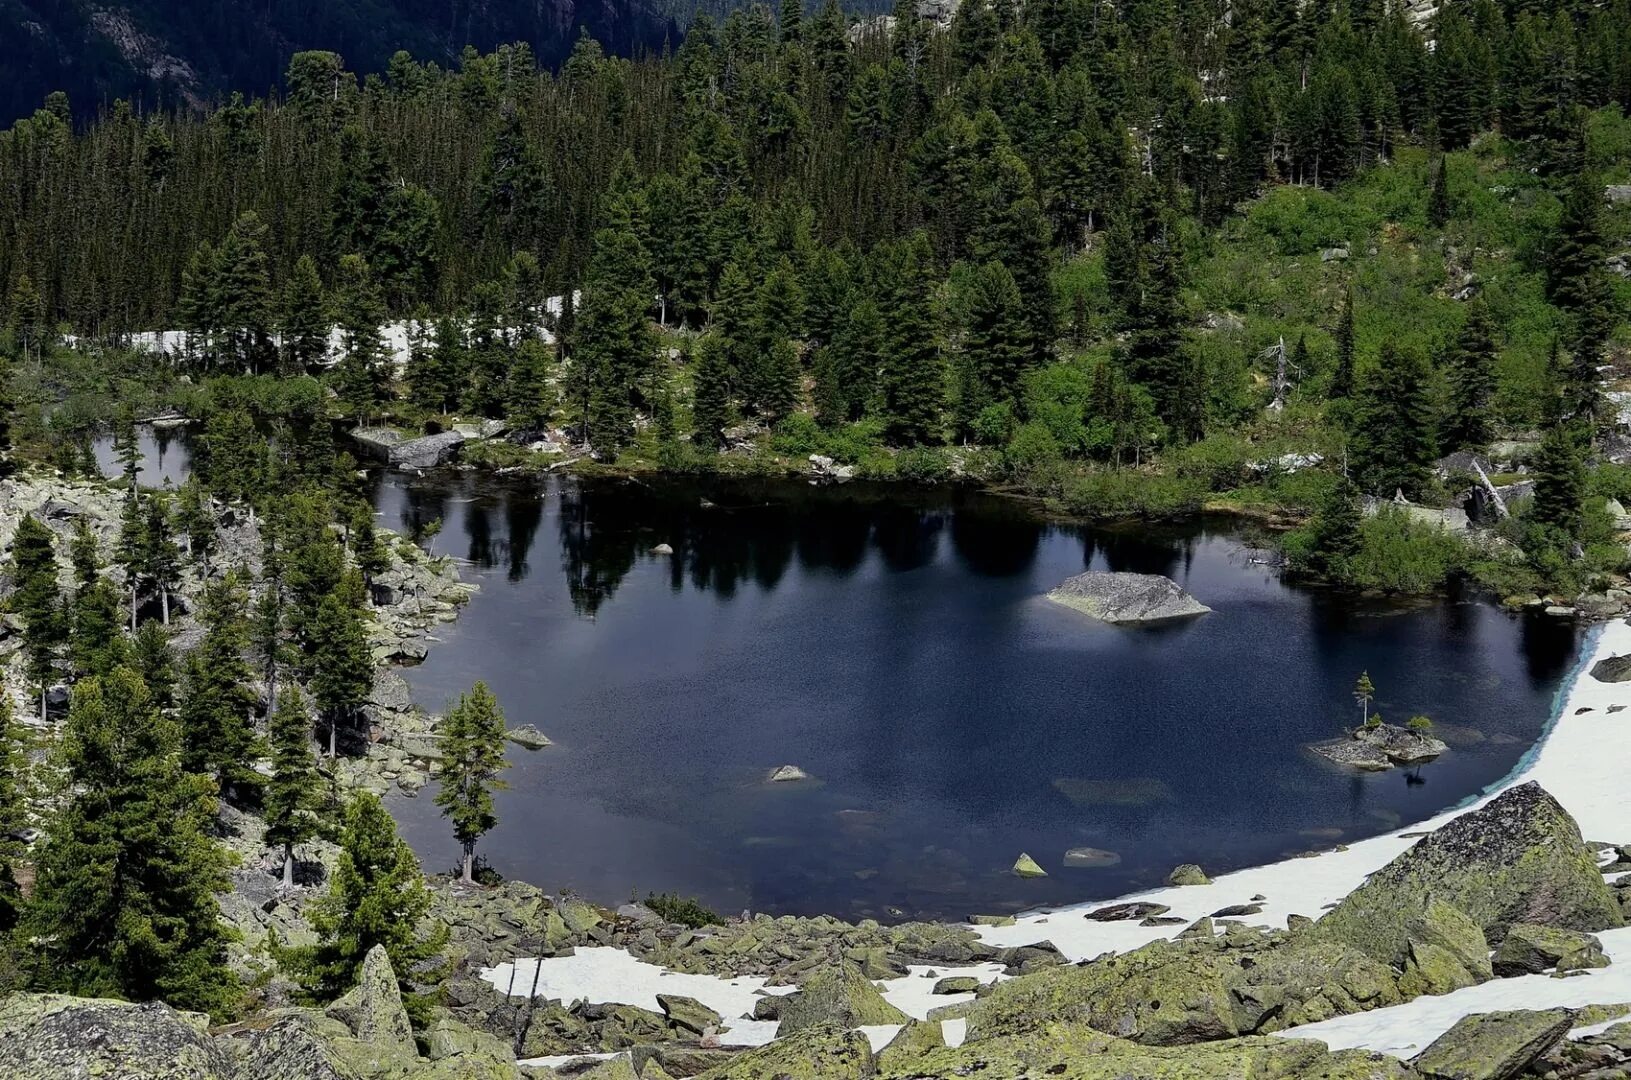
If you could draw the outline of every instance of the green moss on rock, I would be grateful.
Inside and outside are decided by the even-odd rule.
[[[1413,1062],[1419,1072],[1432,1080],[1506,1080],[1519,1074],[1533,1061],[1548,1051],[1566,1036],[1572,1022],[1572,1014],[1563,1008],[1540,1011],[1512,1011],[1466,1016],[1425,1049]]]
[[[781,1009],[778,1036],[785,1036],[811,1027],[834,1026],[846,1029],[871,1025],[904,1024],[910,1018],[887,1002],[872,983],[853,965],[846,961],[823,966],[804,981],[799,991],[787,998]]]
[[[812,1027],[760,1048],[738,1055],[729,1062],[701,1074],[699,1080],[865,1080],[875,1075],[870,1045],[861,1033],[828,1027]]]
[[[1591,932],[1623,925],[1621,912],[1571,818],[1555,800],[1532,781],[1508,790],[1485,806],[1451,821],[1376,872],[1312,928],[1312,933],[1362,950],[1383,963],[1403,966],[1408,958],[1412,924],[1406,913],[1424,911],[1435,898],[1458,909],[1482,930],[1489,943],[1497,946],[1514,923],[1537,923]]]

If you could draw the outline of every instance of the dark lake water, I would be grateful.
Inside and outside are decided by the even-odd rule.
[[[1464,601],[1397,606],[1286,586],[1260,562],[1238,524],[1212,521],[1182,527],[1086,528],[1046,523],[996,497],[772,484],[571,482],[513,487],[463,473],[378,476],[376,504],[389,527],[441,519],[432,549],[459,558],[481,589],[420,666],[405,672],[421,704],[436,710],[479,678],[494,688],[512,724],[533,722],[557,743],[536,754],[514,748],[498,826],[479,848],[501,873],[613,903],[650,889],[696,895],[715,909],[870,916],[954,916],[1103,897],[1158,883],[1175,863],[1197,861],[1214,873],[1356,839],[1428,817],[1503,778],[1542,731],[1578,644],[1571,625]],[[1358,719],[1350,690],[1361,669],[1371,673],[1386,718],[1430,714],[1453,751],[1418,773],[1353,774],[1313,758],[1303,747]],[[1169,574],[1215,611],[1195,621],[1152,629],[1109,628],[1041,598],[1058,581],[1089,568]],[[391,805],[430,870],[453,866],[458,848],[427,794]],[[1117,853],[1115,866],[1065,868],[1063,852],[1082,845]],[[1022,881],[1007,871],[1025,850],[1052,876]],[[812,782],[769,785],[766,774],[783,763],[804,768]]]

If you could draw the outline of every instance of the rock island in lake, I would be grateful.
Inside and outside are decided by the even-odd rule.
[[[1116,624],[1140,624],[1194,617],[1211,611],[1171,579],[1158,575],[1118,572],[1090,571],[1068,579],[1047,594],[1048,599],[1105,622]]]

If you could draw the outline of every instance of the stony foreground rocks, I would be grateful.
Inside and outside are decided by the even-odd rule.
[[[1132,573],[1091,571],[1068,579],[1047,594],[1048,599],[1104,622],[1122,625],[1138,625],[1199,616],[1211,611],[1171,580],[1162,576]]]

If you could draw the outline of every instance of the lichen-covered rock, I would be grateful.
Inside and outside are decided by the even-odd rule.
[[[1590,963],[1591,954],[1603,957],[1600,940],[1592,935],[1556,927],[1517,923],[1511,927],[1491,960],[1495,975],[1507,977],[1538,973],[1558,966],[1565,958],[1578,957],[1581,962],[1574,967],[1606,966],[1606,956],[1601,964]]]
[[[847,1029],[871,1025],[904,1024],[909,1018],[893,1005],[889,1004],[867,978],[851,963],[841,962],[822,967],[802,983],[800,990],[786,998],[781,1009],[777,1036],[781,1037],[809,1028],[831,1026]]]
[[[1425,1049],[1413,1062],[1418,1072],[1431,1080],[1506,1080],[1517,1075],[1565,1037],[1571,1025],[1571,1013],[1564,1008],[1541,1011],[1514,1011],[1475,1015],[1463,1018]]]
[[[1631,655],[1607,657],[1593,666],[1590,672],[1591,676],[1599,681],[1611,683],[1631,680]]]
[[[1401,993],[1408,998],[1424,994],[1443,994],[1484,981],[1492,977],[1488,945],[1481,928],[1455,906],[1434,898],[1423,913],[1410,921],[1407,931],[1409,941],[1408,952],[1400,982]]]
[[[1514,923],[1536,923],[1592,932],[1622,925],[1624,920],[1571,816],[1535,782],[1508,789],[1488,804],[1451,821],[1377,871],[1308,932],[1361,949],[1383,963],[1404,965],[1411,941],[1409,913],[1423,911],[1432,897],[1458,908],[1497,946]]]
[[[804,1029],[789,1037],[737,1056],[728,1062],[701,1074],[698,1080],[866,1080],[875,1074],[870,1046],[865,1036],[858,1032],[818,1026]]]
[[[1021,1034],[1055,1022],[1091,1027],[1104,1033],[1150,1045],[1176,1045],[1279,1030],[1294,1025],[1398,1003],[1402,998],[1391,970],[1355,949],[1303,935],[1259,934],[1244,927],[1239,935],[1155,941],[1135,951],[1001,982],[969,1008],[967,1037],[970,1042]]]
[[[1193,864],[1183,864],[1174,868],[1167,878],[1167,884],[1174,886],[1198,886],[1210,884],[1211,880],[1200,866]]]
[[[1445,743],[1424,732],[1386,723],[1360,726],[1353,733],[1352,739],[1380,749],[1390,762],[1400,765],[1416,764],[1430,761],[1442,755],[1448,748]]]
[[[207,1035],[207,1021],[199,1015],[180,1013],[161,1003],[140,1004],[54,995],[14,994],[0,1001],[0,1069],[9,1080],[67,1080],[74,1077],[95,1077],[101,1080],[226,1080],[233,1075],[231,1058]]]
[[[508,1042],[490,1033],[477,1030],[446,1015],[440,1015],[425,1032],[426,1057],[433,1061],[437,1061],[454,1058],[487,1062],[500,1066],[507,1065],[513,1067],[516,1060],[512,1047]]]
[[[929,1047],[918,1052],[879,1056],[878,1080],[920,1080],[924,1078],[978,1077],[982,1080],[1026,1080],[1043,1077],[1061,1080],[1321,1080],[1402,1080],[1415,1074],[1397,1060],[1359,1051],[1330,1052],[1323,1044],[1308,1040],[1251,1037],[1183,1047],[1150,1047],[1118,1039],[1082,1026],[1054,1024],[1033,1033],[973,1043],[954,1049]]]
[[[980,985],[980,980],[974,976],[946,976],[937,980],[932,989],[932,993],[936,995],[947,995],[976,992]]]
[[[679,995],[657,994],[657,1000],[669,1023],[697,1035],[702,1035],[710,1028],[717,1029],[723,1020],[716,1011],[693,998]]]
[[[341,1050],[344,1044],[354,1042],[343,1024],[308,1010],[288,1010],[263,1027],[253,1027],[232,1033],[233,1040],[240,1048],[236,1080],[285,1080],[295,1076],[307,1080],[358,1080],[363,1075]]]
[[[897,1065],[904,1067],[922,1054],[946,1047],[941,1023],[937,1021],[914,1021],[903,1026],[877,1056],[878,1069],[886,1071]]]
[[[1012,874],[1024,878],[1036,878],[1048,876],[1046,871],[1027,853],[1021,853],[1012,867]]]
[[[1047,594],[1048,599],[1094,618],[1114,624],[1140,624],[1199,616],[1211,611],[1170,579],[1157,575],[1117,572],[1089,571],[1066,580]]]
[[[327,1007],[325,1014],[345,1024],[357,1040],[389,1049],[402,1049],[411,1057],[415,1053],[412,1027],[403,1004],[396,975],[383,945],[375,945],[365,957],[357,986]]]

